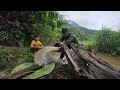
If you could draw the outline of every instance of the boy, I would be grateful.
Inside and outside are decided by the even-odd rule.
[[[39,39],[40,39],[39,36],[35,36],[34,40],[32,40],[31,45],[30,47],[33,53],[34,53],[43,48],[43,46]]]

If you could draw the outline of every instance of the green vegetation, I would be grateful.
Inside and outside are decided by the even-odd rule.
[[[120,53],[120,32],[114,31],[113,30],[109,28],[105,28],[105,27],[98,31],[88,29],[80,26],[73,21],[69,20],[68,21],[66,20],[63,21],[63,19],[60,24],[62,28],[63,27],[67,27],[70,31],[74,32],[76,36],[79,40],[81,45],[85,46],[86,47],[94,49],[99,52],[108,53],[114,54],[112,53],[114,53],[119,55]]]
[[[48,45],[52,43],[52,41],[53,41],[60,36],[59,32],[60,30],[61,29],[57,28],[57,23],[59,15],[57,11],[0,11],[1,22],[0,23],[0,43],[4,45],[10,45],[21,46],[21,47],[25,46],[29,46],[31,42],[31,41],[34,37],[34,35],[39,35],[43,44]]]
[[[111,31],[113,30],[109,28],[103,28],[97,32],[96,33],[96,34],[90,37],[90,39],[83,41],[80,43],[84,46],[94,48],[96,50],[103,53],[109,53],[113,54],[114,53],[119,55],[120,53],[120,32],[115,31]]]
[[[23,47],[26,46],[28,47],[29,46],[31,42],[34,37],[34,35],[39,35],[40,37],[40,41],[45,45],[52,45],[54,41],[60,37],[61,35],[61,28],[64,27],[68,28],[70,31],[74,32],[77,38],[81,41],[86,40],[89,36],[90,34],[95,32],[95,30],[89,30],[78,25],[74,22],[73,21],[69,21],[65,20],[63,16],[61,15],[56,11],[0,11],[0,17],[2,18],[0,24],[0,31],[1,29],[0,36],[0,43],[4,45],[11,45]],[[69,23],[72,22],[71,24]],[[85,33],[88,32],[87,34]]]
[[[120,53],[120,32],[114,31],[113,31],[109,28],[101,28],[103,29],[98,31],[94,30],[85,28],[80,26],[73,21],[67,20],[66,21],[62,15],[61,15],[56,11],[0,11],[1,22],[0,23],[0,44],[3,45],[8,45],[6,46],[0,46],[0,69],[9,68],[13,68],[17,65],[19,65],[22,63],[29,62],[33,62],[34,56],[32,52],[30,52],[29,47],[31,42],[35,35],[39,35],[40,37],[40,41],[45,45],[53,45],[55,41],[61,37],[61,28],[67,28],[76,35],[81,45],[94,49],[100,52],[107,53],[115,53],[119,55]],[[14,71],[13,69],[12,74]],[[15,47],[10,47],[13,46]],[[24,48],[27,47],[29,48]]]
[[[115,52],[119,54],[120,52],[120,32],[112,31],[111,29],[107,28],[102,28],[102,30],[98,31],[96,34],[96,38],[95,38],[97,49],[98,51],[102,52],[111,53]]]
[[[33,62],[34,56],[33,57],[33,53],[30,52],[28,48],[23,48],[15,47],[11,47],[1,46],[0,51],[0,69],[13,67],[22,63],[27,62]]]
[[[88,40],[80,42],[81,45],[88,48],[94,48],[95,50],[95,40]]]
[[[23,70],[32,66],[33,64],[33,62],[25,62],[27,63],[23,63],[15,67],[11,72],[12,74]]]
[[[41,68],[43,69],[36,70],[35,72],[24,77],[21,79],[34,79],[39,78],[50,73],[54,70],[55,66],[55,63],[51,63],[53,64],[47,65],[48,66]]]

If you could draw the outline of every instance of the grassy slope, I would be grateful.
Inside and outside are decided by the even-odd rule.
[[[0,46],[0,68],[1,70],[13,67],[20,64],[24,62],[33,61],[34,56],[33,58],[33,52],[32,54],[28,48],[11,47],[5,46]]]

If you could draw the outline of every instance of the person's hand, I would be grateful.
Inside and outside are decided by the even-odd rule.
[[[37,46],[37,48],[41,49],[42,47],[41,46]]]
[[[38,48],[40,48],[40,46],[35,46]]]
[[[39,48],[39,46],[33,46],[33,48]]]
[[[41,48],[42,48],[46,46],[41,46]]]
[[[59,45],[64,45],[64,43],[62,42],[58,42],[61,44]]]

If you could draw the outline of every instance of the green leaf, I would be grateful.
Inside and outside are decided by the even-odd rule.
[[[48,65],[43,68],[38,70],[33,73],[22,78],[23,79],[34,79],[39,78],[50,73],[54,70],[55,66],[55,63],[51,63],[53,64]]]
[[[26,62],[28,63],[24,63],[17,66],[11,71],[12,74],[23,70],[32,66],[33,64],[33,62]]]

